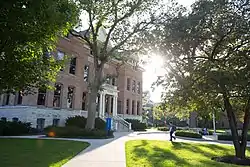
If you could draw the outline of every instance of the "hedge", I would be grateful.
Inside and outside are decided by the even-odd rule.
[[[162,131],[169,131],[169,127],[158,127],[157,130]]]
[[[132,130],[137,131],[146,131],[147,125],[146,127],[146,123],[143,123],[138,120],[134,119],[124,119],[128,122],[132,124],[131,125]]]
[[[73,116],[75,117],[70,117],[66,119],[66,121],[65,125],[68,126],[73,126],[81,128],[83,128],[84,130],[87,120],[88,119],[82,116]],[[96,129],[105,130],[106,126],[106,122],[100,118],[96,118],[95,121],[95,127]]]
[[[32,133],[30,132],[34,132],[33,128],[31,128],[31,124],[29,123],[22,123],[21,121],[15,122],[17,121],[12,122],[8,121],[0,121],[0,136],[11,136],[26,135]]]
[[[177,136],[183,137],[198,138],[202,138],[202,135],[199,134],[192,131],[178,130],[175,132],[176,137]]]
[[[230,141],[234,140],[232,138],[232,135],[218,135],[218,140],[223,140]],[[250,141],[250,135],[248,135],[247,138],[248,141]],[[240,137],[241,137],[241,136],[240,135]]]
[[[51,137],[69,138],[79,138],[96,139],[102,139],[115,137],[113,135],[113,133],[111,130],[108,134],[105,130],[94,129],[92,130],[88,130],[73,126],[59,127],[53,127],[51,126],[44,129],[46,133],[46,136]]]

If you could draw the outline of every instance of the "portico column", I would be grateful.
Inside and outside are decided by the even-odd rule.
[[[101,91],[100,95],[99,104],[99,115],[102,116],[103,116],[102,112],[102,108],[103,104],[102,106],[103,100],[103,93]]]
[[[103,93],[102,104],[102,115],[105,116],[105,95],[107,94]]]
[[[117,114],[117,96],[113,96],[113,116],[116,116]]]

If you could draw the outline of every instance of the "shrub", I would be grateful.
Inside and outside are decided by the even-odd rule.
[[[95,127],[96,129],[105,130],[106,126],[106,122],[102,119],[100,118],[96,118],[95,121]]]
[[[45,128],[46,135],[49,137],[54,137],[71,138],[91,138],[98,139],[109,138],[113,137],[113,133],[112,131],[107,134],[108,133],[104,130],[100,130],[96,129],[92,130],[88,130],[77,127],[72,126],[69,126],[65,127],[49,127]]]
[[[169,127],[158,127],[157,129],[160,131],[169,131]]]
[[[177,130],[175,134],[177,136],[183,137],[198,138],[202,138],[202,135],[199,134],[192,131],[178,130]]]
[[[75,117],[70,117],[66,119],[66,121],[65,125],[68,126],[73,126],[81,128],[83,128],[84,130],[87,120],[85,117],[81,116],[73,116]],[[96,118],[95,121],[95,127],[96,129],[105,130],[106,124],[106,122],[100,118]]]
[[[221,140],[232,141],[232,135],[227,135],[221,134],[223,135],[218,135],[218,140]],[[250,141],[250,135],[248,135],[247,138],[248,141]],[[241,139],[241,136],[240,137]]]
[[[132,124],[131,126],[132,130],[137,131],[145,131],[147,127],[146,124],[147,123],[143,123],[138,120],[134,119],[126,119],[126,121]]]
[[[23,123],[20,121],[16,122],[4,121],[0,121],[0,136],[15,136],[29,134],[31,129],[31,124],[29,123]]]
[[[66,119],[66,121],[65,125],[68,126],[75,126],[81,128],[85,128],[86,123],[87,119],[85,117],[81,116],[73,116],[75,117],[70,117]]]

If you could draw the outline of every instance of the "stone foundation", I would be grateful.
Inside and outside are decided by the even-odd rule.
[[[32,127],[35,128],[37,127],[37,119],[44,119],[44,127],[50,126],[53,125],[53,121],[54,119],[58,119],[58,126],[64,126],[65,124],[65,120],[69,117],[78,116],[76,115],[87,117],[87,111],[77,110],[56,109],[50,108],[42,108],[26,106],[2,106],[4,107],[0,107],[0,118],[6,118],[7,121],[12,121],[14,117],[15,118],[18,118],[19,121],[26,122],[30,122]]]

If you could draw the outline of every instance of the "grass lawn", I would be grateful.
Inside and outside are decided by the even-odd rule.
[[[213,167],[217,166],[222,167],[240,167],[236,165],[231,165],[223,163],[219,163],[211,160],[211,158],[217,156],[230,155],[234,155],[234,148],[231,146],[208,144],[185,143],[173,142],[173,143],[166,141],[156,141],[138,140],[133,141],[126,142],[126,153],[127,167],[187,167]],[[250,153],[248,150],[247,154],[250,155]]]
[[[0,166],[3,167],[60,167],[78,153],[90,145],[88,143],[71,141],[47,140],[25,139],[0,139]]]

